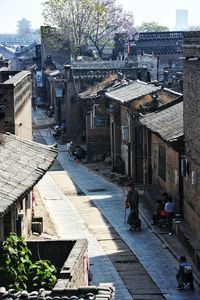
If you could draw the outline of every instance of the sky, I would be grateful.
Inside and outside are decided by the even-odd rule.
[[[167,26],[171,30],[175,29],[175,23],[176,9],[184,9],[188,10],[188,21],[189,25],[196,25],[200,24],[200,0],[133,0],[116,0],[116,3],[121,4],[125,10],[133,12],[135,25],[139,25],[143,22],[148,22],[152,21],[156,22],[160,25]],[[45,0],[0,0],[0,33],[12,33],[16,32],[17,28],[17,22],[23,18],[25,18],[30,21],[33,29],[39,28],[43,23],[42,12],[43,8],[42,3]]]

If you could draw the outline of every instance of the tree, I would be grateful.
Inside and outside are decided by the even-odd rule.
[[[169,28],[165,26],[160,25],[155,22],[143,22],[142,25],[137,27],[137,31],[140,32],[158,32],[169,31]]]
[[[70,50],[77,53],[82,45],[89,45],[91,44],[95,46],[101,58],[101,56],[103,51],[106,46],[112,43],[114,35],[114,33],[127,31],[127,40],[130,36],[130,34],[134,32],[133,21],[133,15],[123,11],[122,7],[115,4],[115,0],[49,0],[44,3],[45,10],[44,8],[43,14],[47,25],[54,26],[58,28],[60,32],[70,43]]]
[[[27,20],[24,17],[22,20],[18,21],[17,25],[18,29],[17,32],[18,30],[18,34],[24,35],[32,33],[31,32],[31,22]]]

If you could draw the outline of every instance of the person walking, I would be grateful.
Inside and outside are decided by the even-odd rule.
[[[136,211],[139,215],[139,195],[137,191],[135,190],[134,185],[135,184],[130,184],[129,187],[126,199],[126,202],[129,204],[130,210],[136,210]]]
[[[139,217],[139,195],[137,191],[135,189],[133,184],[130,184],[128,192],[125,203],[125,207],[127,208],[130,207],[130,213],[128,217],[127,222],[131,227],[130,226],[130,230],[140,230],[141,228],[141,221]]]
[[[170,197],[169,195],[168,200],[165,205],[164,210],[165,211],[167,216],[167,220],[169,235],[172,235],[172,223],[175,216],[175,206],[171,196]]]

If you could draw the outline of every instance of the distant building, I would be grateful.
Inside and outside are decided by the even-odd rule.
[[[31,73],[28,71],[24,71],[18,72],[5,70],[5,68],[1,68],[0,71],[0,133],[8,132],[27,139],[32,140],[32,129],[31,106],[31,94],[32,96]]]
[[[176,12],[176,25],[175,30],[179,31],[186,30],[188,27],[188,11],[183,9],[177,9]]]
[[[136,61],[138,57],[143,57],[147,55],[151,55],[152,57],[156,58],[157,62],[154,62],[154,68],[150,71],[153,72],[152,80],[153,78],[154,80],[156,75],[158,81],[162,84],[164,80],[164,72],[166,68],[174,71],[172,73],[182,72],[182,65],[183,63],[180,57],[182,57],[183,37],[183,32],[179,31],[169,31],[167,32],[141,32],[137,40],[130,41],[130,53],[129,58]],[[165,86],[170,87],[166,83]],[[137,61],[138,65],[141,62]]]

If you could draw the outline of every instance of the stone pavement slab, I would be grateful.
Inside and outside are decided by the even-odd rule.
[[[146,223],[144,219],[142,219],[142,231],[138,233],[133,233],[128,230],[128,226],[124,221],[124,200],[125,194],[123,190],[89,170],[81,164],[70,159],[65,151],[65,146],[59,146],[60,151],[58,159],[63,168],[67,171],[71,178],[82,191],[94,202],[96,206],[115,229],[137,257],[144,267],[161,290],[167,299],[199,299],[199,290],[195,293],[187,292],[181,293],[176,290],[176,284],[175,277],[177,265],[177,261],[168,249],[163,247],[163,245],[161,241],[149,227]],[[50,139],[49,139],[45,130],[40,130],[40,131],[48,144]],[[98,192],[94,192],[94,190],[99,190]],[[94,252],[95,254],[95,249],[93,247]],[[80,220],[80,226],[82,225]],[[121,299],[127,299],[122,297]]]
[[[60,239],[73,239],[87,238],[89,242],[89,255],[91,268],[91,272],[96,275],[91,283],[95,285],[104,282],[110,282],[114,284],[116,288],[116,300],[131,300],[132,298],[130,294],[107,256],[102,248],[94,237],[87,229],[84,222],[71,202],[60,190],[51,176],[47,173],[43,178],[38,184],[37,186],[41,196],[42,196],[44,203],[51,217],[54,221],[57,231],[57,233]]]
[[[97,207],[116,230],[137,257],[154,281],[165,295],[166,299],[171,299],[172,295],[178,299],[183,296],[176,290],[177,284],[175,279],[176,269],[178,266],[177,261],[168,249],[163,249],[163,245],[161,241],[148,226],[143,219],[142,224],[142,231],[138,233],[133,233],[128,230],[128,226],[124,221],[124,201],[125,193],[120,187],[116,187],[115,185],[87,169],[84,165],[68,159],[67,154],[60,152],[58,159],[63,168],[69,172],[72,179],[89,198],[94,202]],[[96,192],[90,192],[91,189],[101,189],[105,191],[94,193]],[[61,145],[61,149],[65,148]]]

